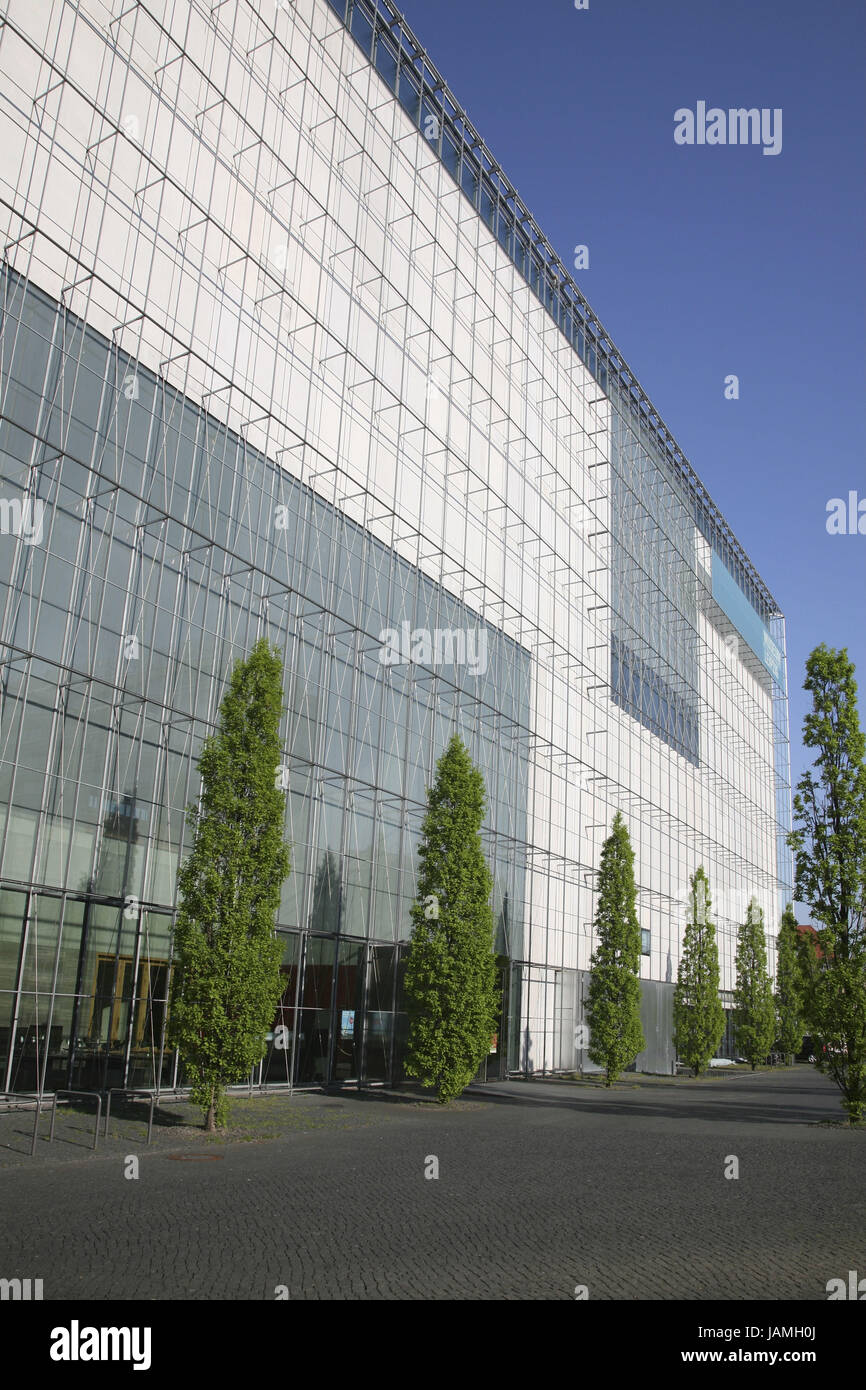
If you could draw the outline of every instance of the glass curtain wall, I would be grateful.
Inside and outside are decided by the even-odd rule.
[[[649,433],[618,391],[613,393],[611,477],[612,589],[611,686],[614,702],[693,764],[700,765],[700,697],[696,581],[693,558],[695,524],[667,469],[656,455]]]
[[[406,1027],[400,1004],[400,945],[409,934],[420,828],[435,764],[453,732],[461,734],[484,777],[489,799],[483,837],[493,876],[499,953],[519,956],[524,893],[530,690],[529,654],[223,426],[8,269],[0,277],[0,517],[0,1018],[0,1089],[169,1085],[182,1077],[164,1046],[177,866],[190,847],[183,809],[198,794],[196,759],[214,723],[233,663],[263,634],[284,653],[286,833],[292,860],[277,923],[286,936],[285,988],[262,1070],[263,1081],[304,1083],[394,1076]],[[412,633],[430,633],[428,649],[413,648]],[[465,659],[484,648],[485,662]]]

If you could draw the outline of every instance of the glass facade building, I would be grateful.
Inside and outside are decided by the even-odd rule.
[[[671,1069],[670,1009],[690,875],[701,862],[710,876],[725,992],[731,991],[736,926],[753,894],[765,908],[771,953],[780,905],[791,896],[784,621],[774,600],[630,371],[419,43],[387,0],[298,0],[292,4],[11,0],[0,36],[0,211],[4,248],[0,293],[0,1091],[180,1084],[184,1074],[164,1044],[177,868],[189,848],[183,808],[198,795],[196,758],[215,721],[233,663],[265,634],[285,655],[282,783],[292,864],[279,911],[286,986],[258,1082],[295,1085],[399,1079],[405,1028],[401,982],[426,790],[451,733],[462,735],[488,787],[483,844],[491,867],[504,1005],[487,1072],[571,1069],[584,1062],[583,1013],[600,847],[617,809],[626,817],[637,857],[647,1070]]]

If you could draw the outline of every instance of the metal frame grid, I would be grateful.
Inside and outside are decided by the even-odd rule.
[[[440,158],[605,392],[616,396],[620,409],[631,414],[652,439],[660,455],[685,484],[693,506],[693,518],[707,538],[718,547],[756,608],[767,618],[780,613],[778,605],[674,437],[490,149],[392,0],[328,0],[364,53],[421,127],[429,116],[435,116],[437,133],[432,142]]]
[[[513,906],[511,955],[541,972],[587,968],[597,855],[615,809],[629,816],[641,873],[639,905],[653,953],[641,962],[647,980],[669,981],[680,946],[679,896],[701,859],[718,881],[723,980],[730,976],[739,899],[746,886],[774,898],[778,885],[775,746],[786,730],[786,707],[754,661],[730,657],[730,630],[707,585],[710,534],[764,615],[776,606],[619,356],[608,361],[604,396],[595,351],[607,340],[570,280],[551,281],[552,251],[423,53],[388,6],[359,3],[338,18],[332,0],[171,4],[166,0],[53,0],[37,12],[24,0],[10,0],[0,38],[5,161],[0,220],[7,264],[115,345],[114,377],[101,388],[120,409],[124,433],[88,455],[70,405],[94,383],[67,315],[68,370],[40,386],[67,415],[63,430],[15,472],[12,483],[63,516],[61,458],[105,477],[86,499],[85,528],[67,560],[79,570],[75,602],[111,567],[116,532],[133,528],[136,561],[123,556],[123,577],[157,603],[168,553],[202,591],[217,578],[230,611],[219,637],[235,653],[267,613],[291,611],[292,668],[304,689],[323,653],[348,642],[333,549],[311,535],[328,573],[323,587],[297,559],[254,591],[254,613],[243,607],[256,545],[226,546],[227,526],[261,527],[268,505],[251,499],[244,473],[260,455],[310,491],[308,519],[325,502],[374,541],[530,655],[528,745],[518,781],[526,783],[527,827],[501,826],[513,860],[525,853],[526,897]],[[37,653],[27,626],[52,596],[30,550],[18,544],[8,617],[19,658],[9,665],[8,691],[68,716],[101,719],[130,745],[123,772],[147,762],[150,732],[175,778],[160,790],[159,820],[142,824],[150,858],[170,880],[195,741],[193,719],[213,720],[219,688],[184,673],[186,708],[166,722],[150,714],[117,659],[93,678],[106,599],[87,598],[97,636],[57,687],[57,632],[72,640],[64,614],[50,648]],[[121,505],[118,469],[155,468],[128,419],[122,386],[132,360],[151,373],[179,423],[201,408],[238,443],[212,460],[209,508],[189,545],[170,512],[177,435],[161,442],[154,488]],[[638,647],[660,698],[661,681],[700,711],[700,765],[622,711],[610,697],[613,637]],[[512,993],[537,1027],[535,1057],[540,1068],[563,1061],[563,1029],[529,987]],[[344,741],[342,726],[300,704],[293,739],[307,739],[311,764]],[[328,772],[307,782],[291,813],[304,827],[327,825],[332,789]],[[442,156],[447,121],[460,132],[458,176],[471,157],[485,164],[473,202]],[[91,794],[132,834],[109,756]],[[14,726],[11,759],[24,778],[21,750],[43,725]],[[421,100],[443,120],[435,151],[423,132]],[[369,57],[344,22],[358,13],[371,23]],[[399,95],[402,75],[419,86],[416,115]],[[336,697],[363,706],[363,685],[349,679]],[[178,684],[161,672],[160,709],[176,700]],[[537,259],[518,267],[513,248],[528,236]],[[436,715],[416,733],[431,757]],[[480,203],[486,179],[496,194],[492,213]],[[500,746],[516,736],[500,723]]]

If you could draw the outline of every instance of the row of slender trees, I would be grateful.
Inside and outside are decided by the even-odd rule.
[[[221,705],[216,733],[205,741],[198,765],[202,780],[199,801],[186,809],[193,847],[179,872],[168,1042],[179,1050],[191,1083],[192,1100],[203,1108],[207,1131],[225,1124],[228,1085],[244,1079],[260,1060],[285,985],[280,969],[283,945],[274,931],[282,884],[289,870],[289,851],[283,840],[286,786],[280,765],[279,727],[282,711],[282,660],[263,638],[245,660],[237,662]],[[492,878],[483,853],[480,834],[486,801],[483,779],[456,735],[439,761],[422,828],[416,901],[412,909],[413,930],[405,973],[405,996],[410,1025],[405,1068],[446,1102],[466,1089],[488,1049],[499,1011],[491,894]]]
[[[806,904],[819,927],[815,932],[800,932],[790,903],[780,924],[775,995],[768,977],[763,913],[753,898],[738,934],[734,1017],[736,1046],[754,1067],[776,1040],[784,1053],[797,1053],[807,1032],[811,1037],[815,1065],[834,1080],[851,1123],[861,1122],[866,1101],[866,738],[858,722],[856,673],[846,651],[820,646],[808,658],[804,686],[813,704],[804,721],[803,744],[815,753],[813,765],[800,779],[794,801],[794,828],[787,839],[795,861],[795,899]],[[638,970],[639,930],[636,916],[633,856],[624,823],[618,815],[602,854],[596,927],[600,941],[593,955],[588,1014],[591,1031],[590,1057],[605,1069],[609,1084],[645,1045],[640,1027]],[[692,878],[689,915],[674,998],[674,1038],[679,1056],[699,1073],[711,1058],[724,1034],[725,1020],[719,996],[718,954],[710,912],[709,887],[703,867]]]
[[[592,955],[587,1011],[590,1059],[604,1068],[608,1087],[646,1046],[640,1019],[640,930],[636,910],[636,887],[633,869],[634,856],[625,822],[618,812],[602,851],[595,928],[599,941]],[[775,996],[768,972],[763,911],[753,897],[738,932],[734,1002],[734,1045],[753,1068],[767,1056],[775,1040],[787,1054],[799,1052],[803,1039],[802,992],[796,967],[798,934],[792,904],[784,912],[778,937],[779,967]],[[725,1032],[726,1018],[719,994],[720,970],[708,878],[702,865],[691,878],[688,917],[673,1002],[674,1042],[678,1056],[700,1075],[716,1052]]]
[[[209,1130],[225,1121],[227,1084],[243,1079],[261,1058],[283,987],[275,922],[290,856],[283,840],[286,783],[280,763],[282,660],[263,638],[232,673],[215,734],[206,741],[198,764],[202,781],[200,800],[187,811],[193,847],[180,872],[168,1041],[179,1049]],[[857,713],[854,670],[846,654],[820,647],[809,657],[805,687],[814,699],[802,736],[817,753],[813,768],[800,782],[794,804],[795,895],[822,925],[815,938],[799,934],[790,905],[780,925],[775,996],[768,976],[763,913],[753,899],[738,934],[734,1017],[738,1050],[755,1066],[777,1040],[783,1052],[798,1052],[804,1031],[811,1032],[817,1065],[835,1079],[852,1122],[861,1119],[866,1092],[866,763]],[[499,1012],[490,875],[480,839],[486,803],[483,778],[456,734],[439,760],[422,828],[417,889],[405,975],[406,1006],[410,1020],[405,1069],[446,1102],[463,1091],[488,1050]],[[640,1020],[640,929],[637,917],[634,857],[625,823],[618,813],[601,855],[588,1005],[591,1055],[611,1083],[645,1046]],[[719,964],[707,877],[701,866],[691,879],[690,906],[674,999],[674,1037],[679,1056],[699,1073],[716,1051],[726,1024],[719,994]]]

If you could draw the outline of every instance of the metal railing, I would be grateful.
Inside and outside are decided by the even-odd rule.
[[[0,1091],[0,1102],[9,1103],[15,1103],[15,1108],[28,1109],[32,1104],[35,1108],[33,1132],[31,1142],[30,1156],[34,1157],[37,1137],[38,1126],[42,1105],[43,1096],[40,1092],[32,1095],[25,1092]]]
[[[111,1106],[112,1095],[120,1095],[133,1098],[138,1097],[144,1097],[150,1100],[146,1145],[150,1145],[152,1137],[154,1107],[160,1096],[160,1092],[155,1090],[120,1087],[107,1089],[106,1096],[106,1105],[103,1132],[103,1138],[107,1137]]]
[[[96,1092],[71,1090],[64,1088],[54,1093],[49,1138],[48,1143],[54,1142],[54,1135],[58,1097],[62,1095],[95,1098],[97,1102],[97,1110],[93,1141],[93,1149],[96,1150],[98,1144],[99,1130],[99,1121],[101,1117],[102,1105],[102,1098],[100,1093]],[[36,1125],[38,1125],[38,1108],[37,1117],[34,1133],[32,1154],[35,1148],[36,1134]]]

